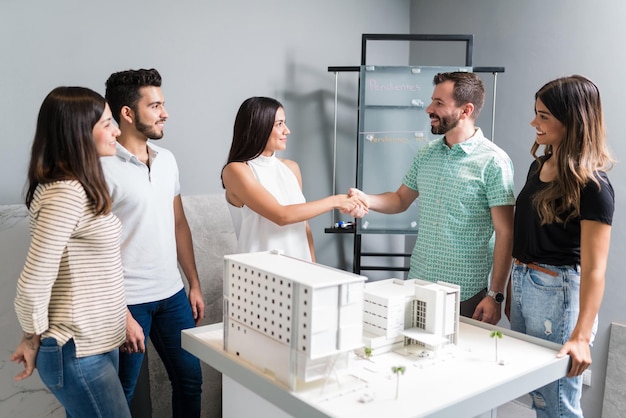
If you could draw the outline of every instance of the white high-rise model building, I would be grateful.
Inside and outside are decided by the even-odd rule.
[[[349,351],[362,347],[363,313],[363,293],[365,277],[317,264],[289,257],[274,251],[268,252],[228,255],[224,257],[224,350],[252,364],[291,389],[295,389],[298,382],[308,382],[325,377],[332,371],[346,366]]]

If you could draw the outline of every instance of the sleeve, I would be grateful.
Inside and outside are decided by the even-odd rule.
[[[44,332],[49,328],[48,319],[48,310],[53,286],[57,278],[62,256],[83,212],[85,203],[85,196],[81,185],[79,189],[65,182],[59,182],[37,191],[31,205],[31,241],[23,271],[18,279],[16,297],[14,303],[17,317],[24,332],[39,334]]]
[[[489,207],[504,206],[515,205],[514,182],[514,174],[512,162],[509,158],[494,157],[487,166],[486,175],[486,194]]]
[[[419,186],[417,181],[419,169],[422,160],[427,152],[427,150],[431,144],[427,144],[418,151],[414,158],[410,168],[403,178],[402,182],[404,185],[412,190],[419,192]]]
[[[180,183],[179,178],[179,171],[178,167],[177,162],[173,154],[172,153],[173,167],[174,165],[175,175],[175,196],[180,195],[181,193]]]
[[[581,194],[580,213],[581,220],[589,220],[598,221],[607,224],[611,226],[614,212],[614,190],[608,178],[604,172],[600,172],[596,177],[599,182],[599,187],[595,182],[591,181],[586,185]]]

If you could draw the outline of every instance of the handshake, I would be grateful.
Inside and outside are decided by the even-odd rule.
[[[355,188],[350,188],[347,195],[337,195],[341,200],[340,205],[337,207],[342,213],[347,214],[355,218],[363,218],[369,211],[369,196],[360,190]]]

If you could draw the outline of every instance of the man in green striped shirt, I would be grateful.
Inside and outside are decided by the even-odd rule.
[[[430,115],[432,133],[445,135],[425,145],[416,155],[412,165],[398,190],[376,195],[367,195],[356,189],[351,189],[350,194],[361,193],[369,202],[369,210],[390,214],[404,212],[419,195],[420,228],[411,258],[409,278],[452,283],[461,286],[461,315],[494,324],[500,321],[503,295],[511,265],[513,226],[514,191],[512,162],[506,153],[485,137],[480,128],[475,127],[475,121],[484,103],[484,86],[476,74],[466,72],[438,73],[433,80],[435,85],[431,103],[425,110]],[[359,217],[364,215],[358,207],[351,215]]]

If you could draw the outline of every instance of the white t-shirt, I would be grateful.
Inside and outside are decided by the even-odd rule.
[[[121,249],[125,280],[127,303],[131,305],[167,299],[179,291],[184,287],[178,266],[175,234],[174,199],[180,192],[178,168],[172,152],[148,142],[150,168],[139,160],[121,145],[117,143],[117,155],[108,157],[100,157],[112,199],[112,212],[122,221],[122,234]]]

